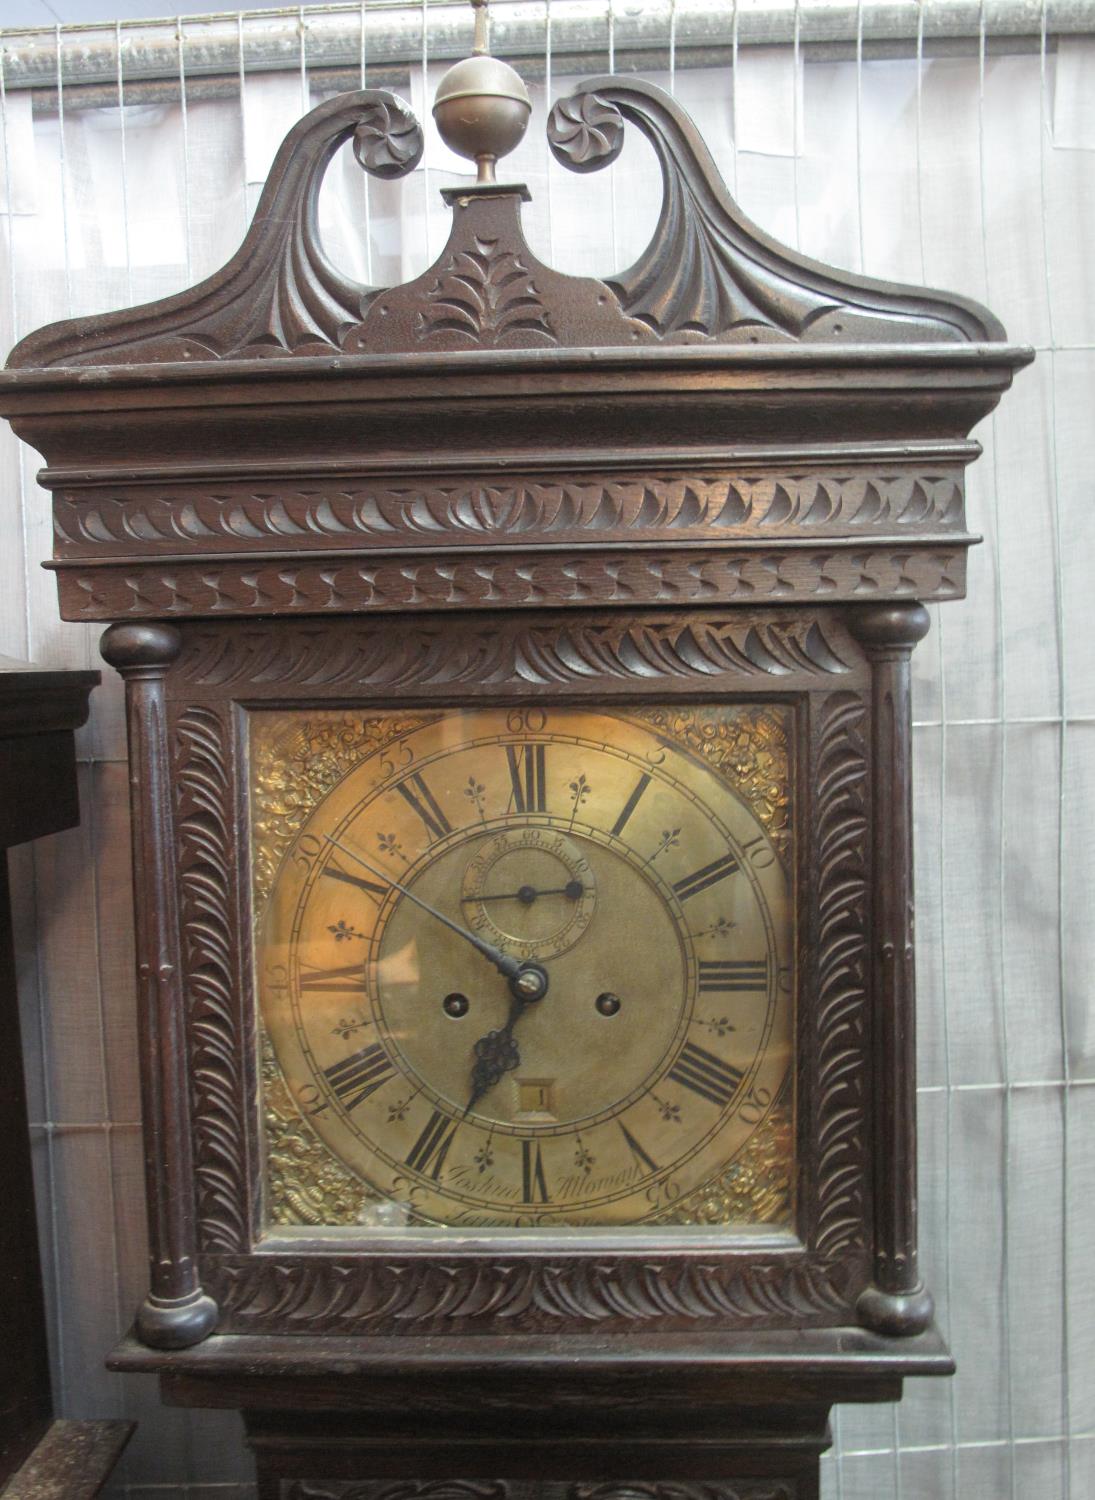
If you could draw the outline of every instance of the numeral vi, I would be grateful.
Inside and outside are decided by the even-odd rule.
[[[524,1203],[549,1203],[550,1199],[543,1164],[540,1144],[522,1138],[522,1190]]]

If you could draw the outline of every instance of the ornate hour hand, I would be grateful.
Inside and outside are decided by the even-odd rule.
[[[472,1070],[472,1091],[463,1115],[469,1114],[483,1096],[498,1083],[506,1073],[517,1068],[521,1060],[517,1043],[513,1036],[514,1026],[532,999],[524,999],[514,993],[510,1013],[504,1027],[490,1031],[476,1041],[474,1047],[476,1060]]]
[[[516,1005],[540,999],[548,990],[548,977],[546,971],[536,963],[519,961],[460,925],[417,895],[407,886],[361,855],[328,834],[324,836],[329,844],[398,891],[422,910],[469,943],[495,966],[508,982]]]

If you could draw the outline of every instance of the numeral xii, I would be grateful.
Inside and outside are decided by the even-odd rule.
[[[515,811],[519,814],[534,812],[543,814],[546,810],[546,744],[539,743],[521,745],[507,744],[505,748],[512,787],[512,798]]]

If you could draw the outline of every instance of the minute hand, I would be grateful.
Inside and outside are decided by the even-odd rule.
[[[455,922],[418,896],[406,885],[393,878],[379,866],[375,865],[358,853],[329,835],[324,835],[328,843],[400,892],[409,900],[473,946],[497,968],[499,972],[511,982],[517,979],[524,966],[516,959],[506,955],[499,949],[488,943]]]

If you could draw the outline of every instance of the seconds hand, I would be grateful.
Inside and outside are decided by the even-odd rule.
[[[360,854],[329,835],[324,835],[328,843],[403,894],[409,900],[473,946],[506,977],[515,996],[522,1000],[538,999],[547,991],[547,974],[539,965],[519,962],[458,924],[418,896],[408,887]]]

